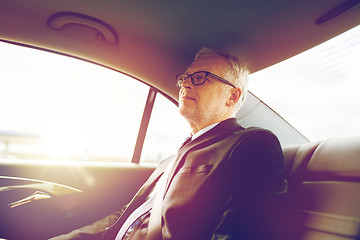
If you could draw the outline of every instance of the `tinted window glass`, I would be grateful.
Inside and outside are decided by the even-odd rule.
[[[359,81],[360,75],[360,26],[356,27],[296,56],[261,71],[252,74],[250,84],[250,90],[283,117],[306,137],[311,141],[316,141],[329,138],[333,138],[346,137],[359,134],[360,130],[360,114],[359,107],[360,97],[359,93],[360,85]]]

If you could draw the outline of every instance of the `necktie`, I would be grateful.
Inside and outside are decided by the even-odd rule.
[[[184,146],[190,142],[191,142],[192,138],[192,136],[188,137],[187,137],[182,144],[180,148],[180,149],[184,147]]]

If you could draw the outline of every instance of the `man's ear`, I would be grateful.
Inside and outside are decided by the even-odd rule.
[[[241,96],[241,89],[239,88],[235,88],[231,89],[229,98],[226,104],[229,106],[235,105],[239,100]]]

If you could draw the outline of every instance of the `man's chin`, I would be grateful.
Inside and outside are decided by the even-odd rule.
[[[179,111],[180,115],[181,115],[186,119],[192,119],[196,116],[198,112],[195,108],[191,108],[183,104],[180,104],[179,107]]]

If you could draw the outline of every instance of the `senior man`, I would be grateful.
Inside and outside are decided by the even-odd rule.
[[[276,136],[269,131],[258,128],[243,128],[236,122],[235,115],[246,99],[248,70],[236,57],[214,50],[203,48],[196,55],[195,60],[183,74],[177,75],[176,80],[179,87],[179,112],[189,122],[192,131],[191,136],[175,155],[165,159],[153,173],[130,202],[120,213],[116,213],[98,222],[54,239],[176,239],[182,240],[223,239],[269,239],[262,223],[262,211],[268,196],[274,193],[282,192],[284,188],[284,164],[281,147]]]

